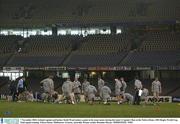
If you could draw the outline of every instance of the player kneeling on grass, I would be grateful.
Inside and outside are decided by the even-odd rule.
[[[56,103],[61,104],[62,103],[62,99],[60,95],[59,96],[58,92],[55,91],[52,96],[53,99],[53,103]]]
[[[27,101],[33,102],[34,100],[33,92],[31,91],[28,92],[27,90],[26,97]]]
[[[133,104],[134,98],[130,93],[125,93],[124,92],[123,97],[122,103],[124,103]]]
[[[49,94],[45,93],[43,93],[42,92],[41,97],[42,102],[47,102],[48,100]]]
[[[73,82],[71,82],[70,78],[66,78],[68,79],[63,83],[62,87],[63,95],[67,101],[68,103],[75,104],[75,100],[73,90]]]
[[[25,101],[32,102],[34,101],[34,97],[32,91],[28,92],[30,91],[24,91],[19,97],[20,102],[21,101]]]
[[[108,86],[106,86],[107,83],[104,84],[106,85],[102,87],[100,93],[100,97],[101,97],[103,101],[103,105],[104,104],[110,105],[109,100],[110,100],[111,90]]]
[[[54,78],[51,74],[49,77],[41,81],[40,84],[44,91],[43,92],[47,94],[48,94],[48,102],[51,102],[52,98],[52,94],[54,93],[54,83],[53,78]]]
[[[96,90],[95,86],[91,85],[90,84],[87,88],[88,100],[89,104],[93,105],[95,99],[95,95],[97,92],[97,88]]]
[[[83,83],[82,84],[82,93],[84,94],[85,102],[88,102],[88,97],[87,88],[90,84],[90,82],[85,78]]]

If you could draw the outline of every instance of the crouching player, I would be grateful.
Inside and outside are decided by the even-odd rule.
[[[41,97],[42,102],[48,102],[49,94],[45,93],[43,93],[42,92]]]
[[[130,93],[124,93],[122,103],[124,103],[133,104],[134,98]]]
[[[104,84],[106,85],[102,87],[100,93],[100,97],[101,97],[103,101],[103,104],[107,105],[105,104],[110,105],[110,103],[109,103],[111,96],[110,98],[111,90],[108,86],[106,86],[107,83]]]
[[[53,98],[53,103],[56,103],[61,104],[62,102],[62,96],[59,95],[58,92],[55,91],[52,96]]]
[[[143,99],[145,106],[148,102],[148,100],[149,90],[145,88],[143,88],[142,91],[141,97],[140,97],[142,101]]]
[[[54,92],[54,81],[53,80],[54,76],[50,75],[49,77],[41,81],[40,84],[44,91],[42,92],[44,92],[43,95],[43,96],[45,99],[46,100],[49,102],[53,101],[52,100],[52,95]]]
[[[33,102],[34,100],[33,92],[32,91],[28,92],[27,90],[26,97],[27,101]]]
[[[89,85],[87,88],[88,100],[89,104],[93,105],[94,104],[95,96],[96,92],[97,94],[97,90],[93,85]]]
[[[87,82],[89,81],[85,78],[83,83],[82,84],[82,93],[84,94],[85,102],[88,102],[88,96],[87,89],[90,84],[90,82]]]

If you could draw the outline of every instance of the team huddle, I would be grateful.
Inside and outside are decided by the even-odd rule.
[[[94,86],[85,78],[82,84],[80,82],[76,77],[73,82],[68,77],[64,83],[63,82],[62,89],[62,95],[58,94],[59,93],[54,90],[54,85],[53,76],[49,76],[49,77],[45,79],[40,82],[41,87],[43,90],[43,94],[42,92],[41,97],[42,101],[46,102],[61,103],[76,104],[80,103],[81,100],[82,102],[82,95],[85,102],[90,104],[93,105],[96,99],[96,96],[99,96],[99,101],[106,105],[110,105],[110,104],[112,93],[111,89],[107,86],[108,83],[104,81],[101,77],[98,77],[98,86],[97,88]],[[130,104],[139,105],[141,100],[146,101],[143,103],[147,104],[148,100],[147,98],[149,94],[149,90],[143,87],[142,82],[137,78],[135,78],[134,83],[134,88],[135,92],[134,96],[131,94],[126,92],[127,84],[122,76],[121,78],[117,79],[119,78],[114,79],[115,85],[115,91],[114,91],[116,98],[117,104],[121,104],[126,103]],[[159,78],[155,78],[155,79],[152,83],[151,88],[154,98],[158,100],[161,93],[162,92],[161,87],[161,82],[157,79]],[[17,89],[20,95],[24,92],[23,88],[23,84],[24,78],[23,78],[19,80],[17,87]]]

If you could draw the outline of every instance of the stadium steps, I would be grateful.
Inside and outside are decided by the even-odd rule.
[[[131,51],[127,53],[123,58],[123,59],[118,63],[118,65],[122,65],[122,63],[124,63],[124,61],[126,62],[127,61],[129,60],[129,57],[131,57],[134,52],[134,50]],[[124,65],[124,64],[123,65]]]
[[[123,60],[128,56],[129,52],[127,52],[124,56],[119,62],[117,65],[120,65]]]
[[[73,53],[72,49],[65,58],[64,56],[64,58],[60,65],[66,65],[70,59],[72,55],[72,51]]]
[[[9,65],[9,64],[14,58],[15,53],[12,53],[5,62],[3,66]]]

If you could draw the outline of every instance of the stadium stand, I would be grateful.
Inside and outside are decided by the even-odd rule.
[[[133,66],[170,66],[177,65],[179,60],[180,60],[180,40],[179,33],[167,32],[149,32],[151,33],[147,33],[146,38],[138,49],[133,51],[130,51],[126,58],[120,63],[120,65]]]
[[[100,66],[104,65],[105,66],[110,66],[117,65],[118,62],[127,54],[129,49],[130,49],[130,43],[127,34],[123,34],[121,35],[94,35],[85,37],[83,41],[84,41],[81,45],[81,47],[76,51],[74,51],[64,63],[64,65],[71,66]]]
[[[1,36],[1,45],[0,56],[1,60],[0,63],[2,67],[3,65],[10,66],[56,66],[60,65],[71,66],[113,66],[117,65],[128,66],[174,66],[179,64],[180,58],[180,37],[179,33],[171,32],[150,32],[143,34],[143,38],[142,43],[137,46],[137,49],[131,49],[133,44],[132,42],[139,39],[129,33],[105,35],[89,35],[85,37],[77,36],[32,36],[28,38],[24,38],[17,36]]]
[[[62,62],[66,55],[68,55],[72,48],[71,39],[72,41],[73,37],[65,36],[56,37],[54,36],[33,36],[31,37],[26,39],[24,45],[24,49],[22,49],[22,52],[17,52],[11,59],[8,63],[7,65],[10,66],[50,66],[57,66],[62,63]]]
[[[9,92],[8,88],[9,82],[9,78],[7,77],[0,77],[0,94],[8,94],[9,93],[8,90]]]
[[[13,55],[14,51],[15,52],[17,48],[17,41],[21,39],[21,37],[19,36],[0,36],[0,66],[1,66],[5,65],[10,56]]]
[[[143,87],[149,90],[149,96],[153,96],[151,89],[152,82],[158,78],[161,83],[162,91],[160,101],[165,102],[171,102],[171,98],[177,98],[173,102],[179,101],[180,95],[180,4],[180,0],[52,0],[0,0],[0,102],[4,107],[2,115],[6,117],[25,116],[31,117],[44,115],[47,117],[54,113],[54,117],[70,115],[74,117],[78,117],[78,111],[73,112],[74,108],[79,109],[78,105],[74,107],[64,105],[64,103],[70,103],[74,104],[76,98],[71,97],[81,95],[81,100],[85,99],[86,103],[90,103],[90,97],[88,102],[85,95],[92,96],[85,91],[91,91],[91,87],[79,93],[74,92],[78,90],[78,86],[71,84],[64,86],[68,92],[62,92],[62,85],[67,80],[76,81],[77,77],[81,84],[80,89],[81,91],[84,87],[82,83],[86,80],[98,90],[95,95],[101,99],[105,103],[118,101],[118,105],[123,102],[118,95],[117,91],[123,89],[124,84],[117,90],[120,84],[116,84],[118,78],[122,82],[123,77],[127,84],[126,93],[130,93],[138,99],[140,93],[139,88],[135,84],[135,78],[139,78],[142,83]],[[125,115],[125,117],[142,117],[157,117],[173,116],[178,110],[171,112],[177,108],[176,104],[167,103],[153,108],[151,104],[157,105],[154,102],[149,105],[143,104],[145,111],[134,109],[135,113],[132,115],[132,105],[129,109],[126,107],[119,110],[124,111],[128,111],[123,114],[123,112],[114,111],[118,106],[113,103],[110,108],[105,111],[102,109],[102,115],[99,110],[96,116],[96,109],[95,114],[86,112],[82,109],[91,110],[92,107],[84,107],[84,102],[79,114],[87,117],[93,116],[94,117],[101,115],[103,117],[108,116],[121,117]],[[10,95],[19,95],[16,102],[23,102],[22,96],[29,96],[28,92],[21,93],[22,89],[22,85],[26,90],[33,94],[37,99],[33,100],[42,104],[27,102],[25,106],[21,103],[17,103],[10,105],[6,101],[11,101]],[[101,92],[100,85],[107,85],[111,90],[111,98],[105,101],[104,96],[99,97]],[[58,107],[60,105],[50,105],[42,102],[57,103],[63,103],[60,107],[64,109],[68,108],[71,112],[65,111],[51,111],[52,113],[42,112],[50,109]],[[47,100],[40,99],[43,92],[48,96]],[[48,76],[50,78],[43,84],[39,83]],[[55,100],[55,97],[60,97],[53,90],[64,96]],[[101,100],[97,106],[101,111]],[[37,111],[31,110],[33,104]],[[105,82],[98,81],[101,77]],[[150,108],[155,114],[149,113]],[[8,108],[14,104],[14,109]],[[24,111],[23,105],[28,110]],[[150,98],[150,102],[156,100]],[[38,112],[41,107],[43,111]],[[106,114],[107,110],[110,113]],[[54,89],[53,84],[52,79],[54,82]],[[139,86],[139,82],[136,82]]]

